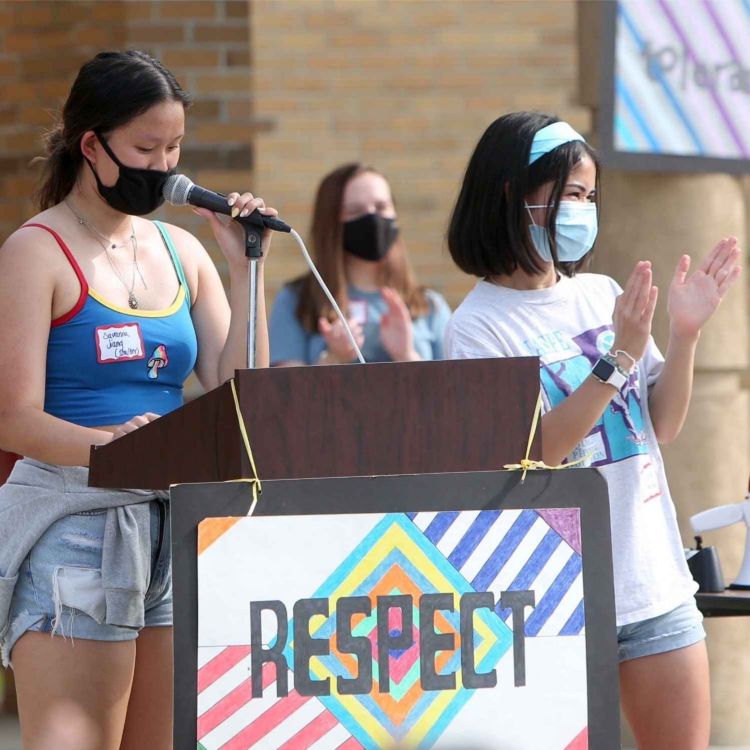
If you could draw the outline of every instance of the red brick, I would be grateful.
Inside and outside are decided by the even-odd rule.
[[[39,49],[54,50],[73,46],[73,41],[70,31],[50,30],[43,29],[31,31],[15,32],[6,39],[4,51],[8,53],[35,51]]]
[[[248,17],[250,12],[250,5],[249,0],[224,0],[224,5],[223,3],[225,17],[233,19],[243,19]]]
[[[163,0],[156,4],[159,17],[163,19],[177,19],[181,20],[186,19],[212,19],[216,17],[218,4],[213,0]]]
[[[231,49],[226,52],[226,64],[230,67],[249,67],[251,62],[249,47],[242,49]]]
[[[218,67],[220,64],[220,51],[213,49],[204,49],[191,46],[184,48],[177,48],[165,49],[161,56],[161,62],[169,68],[183,68],[190,69],[197,68]]]
[[[54,11],[53,4],[49,2],[14,2],[9,4],[12,10],[12,20],[13,24],[16,28],[27,27],[39,27],[48,25],[52,23],[54,18]]]
[[[132,43],[150,42],[161,43],[179,42],[186,40],[186,27],[176,24],[162,25],[151,24],[147,25],[143,24],[134,24],[128,28],[128,40]]]

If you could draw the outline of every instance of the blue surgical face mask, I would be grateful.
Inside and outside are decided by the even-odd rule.
[[[585,256],[593,246],[598,231],[597,208],[593,202],[563,201],[559,205],[555,223],[555,234],[558,262],[576,262]],[[529,229],[534,246],[541,258],[546,262],[553,262],[549,235],[546,227],[535,224],[533,218]],[[531,217],[530,208],[550,208],[547,206],[525,206]]]

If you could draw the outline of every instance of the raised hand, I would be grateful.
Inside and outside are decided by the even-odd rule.
[[[612,351],[623,350],[636,361],[641,359],[645,351],[649,338],[658,295],[658,288],[652,285],[652,272],[651,263],[647,261],[640,261],[636,265],[625,285],[623,292],[616,300],[613,318],[615,337]]]
[[[688,276],[691,260],[689,255],[683,255],[679,260],[669,289],[668,308],[672,333],[684,337],[697,337],[702,328],[718,307],[723,297],[741,273],[739,262],[741,250],[735,237],[721,239],[703,261],[698,269]]]
[[[324,337],[329,361],[343,364],[351,362],[358,357],[340,320],[331,323],[324,317],[320,317],[318,326],[320,333]],[[361,325],[353,320],[349,320],[348,323],[357,344],[361,348],[364,341],[364,336]]]
[[[393,361],[414,361],[420,359],[413,346],[413,326],[411,316],[408,308],[401,297],[395,290],[386,287],[381,290],[382,296],[387,305],[387,309],[381,319],[380,326],[380,338],[382,345]]]

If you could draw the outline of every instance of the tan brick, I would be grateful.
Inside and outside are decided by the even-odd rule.
[[[249,42],[249,28],[244,24],[224,24],[220,25],[198,24],[194,31],[194,37],[197,42]]]
[[[187,69],[219,67],[221,55],[217,49],[211,49],[197,48],[193,46],[189,46],[186,48],[177,48],[165,49],[161,56],[161,60],[164,65],[171,69],[183,68]]]
[[[249,48],[242,49],[231,49],[226,52],[226,64],[230,67],[249,67],[251,61]]]
[[[249,99],[239,99],[226,102],[226,107],[227,117],[229,121],[248,121],[252,116],[252,107]]]
[[[175,19],[214,19],[217,15],[218,3],[212,0],[163,0],[157,4],[159,18],[170,20]]]
[[[231,123],[208,122],[204,123],[196,123],[195,127],[191,129],[191,138],[199,142],[208,143],[228,143],[233,142],[247,143],[252,140],[253,128],[247,123]]]
[[[221,110],[221,102],[218,100],[214,100],[201,97],[194,102],[189,111],[189,118],[191,121],[205,119],[213,120],[219,117]],[[234,104],[234,101],[228,104]]]
[[[128,40],[132,42],[147,42],[166,43],[186,41],[186,30],[185,26],[176,24],[162,25],[137,23],[128,28]]]
[[[251,79],[249,74],[245,72],[229,71],[222,73],[199,75],[195,77],[195,87],[196,91],[215,94],[218,93],[241,93],[250,94]]]
[[[196,179],[202,184],[207,185],[211,185],[212,189],[222,192],[230,192],[234,191],[241,192],[253,192],[252,181],[252,176],[249,168],[239,169],[233,170],[198,170],[196,173]]]

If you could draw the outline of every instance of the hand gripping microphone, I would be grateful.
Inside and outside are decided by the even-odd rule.
[[[231,216],[232,207],[228,205],[226,196],[196,185],[187,177],[181,174],[174,174],[167,179],[163,188],[162,195],[167,202],[175,206],[191,205],[210,210],[214,212]],[[258,226],[262,223],[263,227],[275,231],[291,233],[291,227],[277,218],[263,215],[256,208],[249,216],[241,218],[237,217],[237,221]]]

